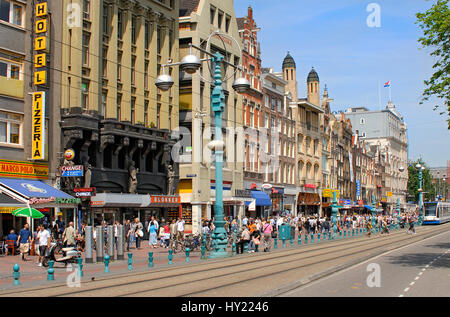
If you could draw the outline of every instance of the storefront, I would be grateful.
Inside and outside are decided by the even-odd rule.
[[[274,216],[278,215],[282,215],[285,213],[284,204],[284,188],[274,187],[273,186],[270,190],[270,197],[272,202],[271,211],[271,215]]]
[[[152,216],[159,221],[169,221],[178,219],[182,214],[182,206],[180,196],[150,195],[128,194],[102,193],[90,198],[90,207],[85,214],[85,221],[91,225],[100,225],[104,220],[110,226],[116,221],[123,223],[127,220],[132,220],[135,218],[139,218],[142,224],[146,225]]]
[[[77,213],[78,207],[81,202],[80,199],[71,196],[41,181],[17,179],[0,178],[0,190],[2,198],[0,200],[3,201],[3,206],[9,209],[2,209],[2,223],[4,219],[6,226],[13,226],[9,229],[2,224],[2,230],[8,231],[13,228],[17,230],[26,222],[30,223],[32,229],[44,220],[33,220],[25,218],[19,219],[12,216],[11,212],[20,207],[29,206],[41,211],[48,216],[46,220],[50,222],[49,216],[56,221],[58,214],[63,216],[67,223],[73,221],[76,229],[78,228]],[[11,206],[6,206],[8,204]]]
[[[300,192],[298,195],[297,205],[298,213],[302,214],[303,216],[318,215],[319,215],[321,203],[321,199],[318,193],[310,193]]]
[[[266,218],[270,216],[271,209],[272,203],[271,197],[266,193],[262,191],[252,190],[251,193],[253,201],[245,203],[246,207],[246,211],[245,213],[247,217],[258,218],[256,217],[262,218]]]

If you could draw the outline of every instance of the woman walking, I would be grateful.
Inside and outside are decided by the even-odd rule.
[[[157,248],[157,231],[155,223],[151,222],[149,226],[149,245],[153,248]]]

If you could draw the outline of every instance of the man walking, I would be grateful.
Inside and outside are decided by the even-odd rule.
[[[43,224],[41,227],[40,225],[40,230],[37,235],[37,238],[39,242],[39,262],[38,266],[41,266],[47,250],[50,246],[50,232],[44,228]]]
[[[177,239],[178,241],[182,241],[184,238],[184,229],[185,221],[181,218],[183,217],[179,217],[177,223],[176,222],[177,228]]]
[[[127,219],[124,226],[124,233],[126,241],[126,246],[127,252],[129,251],[130,247],[130,239],[131,227],[131,223],[129,219]]]
[[[26,255],[29,251],[31,242],[32,242],[31,235],[31,233],[29,229],[29,225],[30,224],[26,223],[23,228],[19,231],[19,235],[17,240],[17,244],[21,243],[20,244],[19,248],[22,256],[22,260],[24,261],[28,261],[26,257]]]
[[[70,222],[68,227],[64,230],[63,235],[63,243],[68,247],[74,247],[76,246],[76,242],[75,240],[76,238],[74,226],[73,222]]]

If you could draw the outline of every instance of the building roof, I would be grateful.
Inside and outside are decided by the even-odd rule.
[[[244,29],[244,25],[246,20],[245,16],[244,18],[236,18],[237,23],[238,27],[238,30],[242,30]]]
[[[282,67],[283,69],[288,68],[296,68],[296,66],[295,62],[293,58],[288,51],[287,55],[283,61]]]
[[[192,12],[196,11],[198,7],[200,0],[180,0],[180,2],[179,13],[180,17],[186,16],[190,16]]]
[[[314,67],[312,67],[312,69],[308,75],[307,80],[307,82],[319,81],[319,77],[317,73],[314,69]]]

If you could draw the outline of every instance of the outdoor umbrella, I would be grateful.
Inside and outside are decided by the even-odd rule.
[[[40,219],[44,217],[44,215],[39,211],[35,209],[28,206],[28,207],[19,208],[19,209],[13,211],[12,214],[12,215],[16,216],[25,217],[30,217],[34,219]]]

